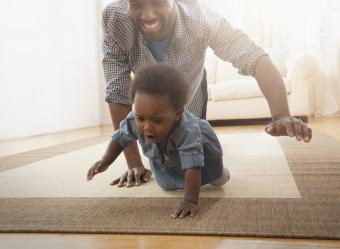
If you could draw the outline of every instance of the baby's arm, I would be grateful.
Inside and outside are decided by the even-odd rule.
[[[198,204],[199,196],[201,181],[201,169],[199,168],[190,168],[185,170],[185,190],[184,199],[179,205],[176,210],[172,211],[171,217],[176,218],[182,218],[190,214],[190,216],[195,216],[198,210]]]
[[[111,140],[108,146],[104,155],[103,155],[102,159],[93,164],[93,165],[89,170],[87,175],[87,179],[88,181],[92,179],[95,175],[104,171],[112,164],[122,151],[123,149],[120,145],[113,140]]]

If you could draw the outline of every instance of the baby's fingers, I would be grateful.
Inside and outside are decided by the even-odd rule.
[[[118,178],[114,180],[110,185],[115,185],[119,183],[120,182],[120,178]]]
[[[190,211],[190,216],[193,217],[197,214],[199,209],[197,208],[195,208]]]
[[[127,181],[127,177],[128,173],[126,172],[119,178],[119,182],[117,186],[119,187],[123,187],[125,182]]]
[[[184,209],[179,216],[179,218],[183,218],[190,214],[191,214],[191,210],[189,209]]]
[[[145,182],[149,182],[151,178],[152,174],[153,173],[149,170],[147,168],[142,178],[142,181]]]
[[[99,163],[101,162],[96,162],[89,170],[87,175],[87,179],[88,181],[92,179],[96,174],[104,171],[106,169],[103,169],[103,166]]]
[[[91,167],[88,172],[87,177],[87,179],[88,181],[92,179],[96,173],[95,174],[94,167]]]
[[[172,219],[173,218],[177,218],[182,212],[182,209],[178,208],[178,209],[173,210],[171,214]]]

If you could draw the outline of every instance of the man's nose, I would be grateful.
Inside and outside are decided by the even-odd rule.
[[[141,18],[144,21],[151,21],[155,19],[157,17],[155,9],[151,6],[148,6],[144,7],[142,11]]]

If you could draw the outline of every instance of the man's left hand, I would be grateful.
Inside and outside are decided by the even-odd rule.
[[[265,131],[269,134],[273,136],[286,136],[295,137],[299,141],[310,142],[312,137],[312,129],[310,128],[302,121],[301,120],[291,116],[287,116],[279,115],[281,116],[276,116],[274,117],[272,122],[268,124],[265,128]]]

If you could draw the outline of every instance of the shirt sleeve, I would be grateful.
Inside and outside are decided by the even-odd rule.
[[[121,121],[119,129],[116,130],[112,135],[112,140],[113,140],[117,143],[124,149],[130,145],[130,144],[138,139],[137,132],[137,128],[135,122],[135,118],[134,113],[130,112],[127,117],[127,118]]]
[[[234,29],[226,19],[213,12],[208,9],[205,9],[206,13],[206,16],[209,16],[208,25],[210,30],[209,34],[208,45],[213,49],[215,54],[221,59],[225,61],[231,62],[235,68],[237,68],[239,73],[245,75],[255,75],[255,69],[256,63],[260,57],[267,55],[262,48],[258,46],[244,33],[240,30]]]
[[[189,125],[191,126],[187,126],[178,133],[176,135],[178,141],[180,141],[180,144],[178,148],[178,151],[181,162],[181,166],[183,170],[196,167],[200,168],[204,167],[204,153],[202,144],[203,140],[199,127],[194,125]]]
[[[114,38],[112,34],[112,26],[110,29],[109,22],[113,20],[110,19],[106,9],[102,12],[102,29],[103,29],[102,46],[103,58],[102,63],[104,72],[105,82],[105,101],[110,102],[127,105],[131,105],[131,101],[129,98],[128,89],[128,85],[131,78],[130,76],[131,70],[129,64],[129,59],[128,54],[119,47],[118,42]]]

